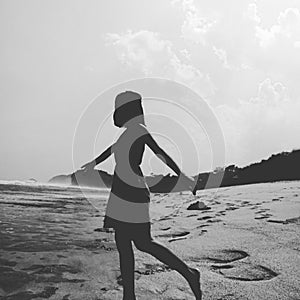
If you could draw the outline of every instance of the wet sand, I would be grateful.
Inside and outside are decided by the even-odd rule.
[[[152,194],[151,202],[152,236],[158,241],[167,246],[188,264],[200,270],[203,293],[203,299],[228,300],[249,299],[300,299],[300,252],[300,182],[282,182],[231,187],[202,191],[198,191],[196,198],[189,193]],[[66,193],[63,198],[58,192],[57,198],[50,201],[9,203],[1,203],[0,218],[0,299],[49,299],[72,300],[91,299],[95,300],[122,299],[122,281],[120,276],[118,256],[114,241],[114,233],[108,233],[101,229],[105,203],[98,204],[99,212],[83,196],[69,197]],[[178,299],[194,299],[187,283],[180,275],[151,256],[134,248],[136,261],[135,271],[137,299]],[[187,210],[188,205],[198,200],[204,202],[212,209],[203,211],[197,210]],[[97,202],[96,192],[92,192],[92,202]]]

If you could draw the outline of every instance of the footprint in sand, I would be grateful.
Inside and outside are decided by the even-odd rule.
[[[177,232],[169,233],[157,235],[156,237],[161,237],[174,238],[186,236],[191,233],[188,231],[179,231]]]
[[[238,207],[233,204],[228,204],[228,207],[224,209],[227,211],[236,210],[240,208]]]
[[[296,217],[294,218],[286,219],[286,222],[288,223],[297,224],[295,225],[300,225],[300,217]]]
[[[225,216],[226,215],[226,211],[224,210],[222,210],[218,212],[217,211],[216,216]]]
[[[157,222],[162,221],[173,219],[171,216],[165,216],[163,217],[157,220],[159,221]]]
[[[202,229],[201,232],[198,233],[198,236],[201,236],[209,231],[205,230],[207,229]]]
[[[273,215],[266,212],[270,210],[268,209],[261,209],[257,211],[256,210],[255,215],[256,215],[254,219],[259,220],[263,219],[267,219]]]
[[[206,221],[208,222],[206,223],[218,223],[223,221],[220,219],[210,219]]]
[[[168,266],[163,264],[155,263],[154,264],[144,263],[144,267],[142,267],[135,271],[135,273],[142,275],[149,275],[157,273],[172,271],[172,269]]]
[[[196,227],[197,229],[200,228],[206,227],[211,225],[207,224],[202,224]]]
[[[279,275],[277,273],[270,269],[266,267],[261,265],[257,265],[249,263],[243,262],[241,262],[235,265],[213,265],[211,266],[211,270],[220,274],[229,279],[243,281],[256,281],[269,280]]]
[[[250,255],[246,252],[241,250],[225,249],[226,250],[220,250],[212,252],[209,256],[205,257],[206,260],[212,261],[216,263],[228,263],[248,257]]]
[[[250,204],[250,201],[247,201],[245,200],[241,202],[242,205],[246,205]]]
[[[284,224],[288,224],[289,223],[285,220],[278,220],[274,219],[270,219],[266,221],[270,223]]]
[[[135,273],[135,280],[139,280],[142,275],[150,275],[158,273],[172,271],[172,270],[169,266],[162,264],[157,263],[155,264],[144,263],[143,265],[144,265],[143,267],[139,267],[134,273]],[[116,280],[119,285],[123,285],[123,282],[121,274],[119,274],[116,278]]]
[[[243,281],[254,281],[269,280],[279,275],[278,273],[264,266],[260,265],[253,264],[248,262],[239,261],[250,256],[247,252],[240,250],[221,250],[214,253],[205,258],[209,260],[219,264],[220,265],[211,265],[210,268],[212,271],[217,273],[229,279]],[[235,264],[228,264],[233,262]]]
[[[159,230],[166,231],[172,228],[170,227],[165,227],[163,228],[159,228],[161,229]]]
[[[265,212],[270,210],[266,209],[263,209],[265,210],[262,210],[255,212],[255,216],[256,215],[254,219],[260,220],[261,219],[267,219],[273,215]]]
[[[206,220],[214,218],[211,216],[203,216],[196,219],[199,220]]]
[[[172,204],[174,205],[166,205],[165,208],[175,208],[176,206],[176,204]]]
[[[270,219],[266,221],[272,223],[285,224],[295,224],[299,225],[300,223],[300,217],[295,217],[297,218],[286,219],[286,220]]]
[[[176,238],[168,240],[169,243],[176,241],[187,239],[186,237],[178,237],[180,238]]]
[[[257,204],[253,205],[249,208],[252,210],[255,210],[259,208],[259,205],[255,205]]]
[[[273,215],[268,214],[264,214],[259,216],[258,216],[253,219],[259,220],[263,219],[267,219],[271,216]]]
[[[190,232],[188,231],[180,231],[176,232],[163,234],[161,234],[154,237],[161,237],[172,238],[167,242],[172,242],[188,238],[186,236],[190,234]]]
[[[231,263],[236,261],[241,260],[249,256],[250,255],[246,252],[241,250],[229,249],[225,249],[221,250],[209,251],[209,255],[200,257],[190,257],[190,261],[197,262],[202,260],[204,261],[211,262],[219,264],[224,264]]]
[[[220,297],[222,298],[218,298],[215,300],[238,300],[241,298],[237,298],[234,294],[230,293],[226,294],[222,296]]]
[[[191,214],[186,216],[187,218],[190,217],[198,216],[198,214]]]
[[[264,213],[270,210],[268,209],[261,209],[255,213],[258,213],[256,214],[260,213]]]

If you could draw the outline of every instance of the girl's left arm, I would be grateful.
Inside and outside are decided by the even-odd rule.
[[[94,160],[96,164],[97,165],[105,160],[113,153],[112,148],[113,144],[110,146],[104,151],[96,158]]]
[[[81,167],[81,168],[86,169],[94,168],[97,165],[105,160],[113,153],[112,148],[113,144],[110,146],[97,157],[91,161],[87,163],[82,166]]]
[[[149,133],[145,127],[142,128],[144,128],[144,132],[143,136],[145,140],[145,142],[150,148],[158,157],[160,159],[176,173],[180,179],[184,181],[189,188],[194,194],[194,189],[195,183],[193,178],[188,176],[184,173],[181,170],[172,158],[161,148],[153,138],[151,134]]]

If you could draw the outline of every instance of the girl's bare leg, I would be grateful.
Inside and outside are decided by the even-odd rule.
[[[161,244],[153,240],[154,239],[145,238],[145,235],[134,239],[134,242],[137,248],[142,251],[150,254],[158,259],[162,262],[178,272],[187,280],[197,300],[201,300],[202,294],[200,287],[200,274],[198,270],[193,268],[188,267],[185,263],[172,252]]]
[[[126,234],[127,233],[117,230],[115,232],[115,240],[118,251],[119,252],[120,268],[122,278],[123,290],[123,300],[136,300],[135,294],[134,275],[134,269],[135,265],[134,260],[134,255],[132,247],[132,243],[130,239]]]

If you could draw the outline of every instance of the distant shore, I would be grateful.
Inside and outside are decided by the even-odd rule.
[[[300,150],[292,150],[294,151],[274,154],[267,159],[242,168],[232,165],[222,168],[218,168],[211,172],[200,173],[192,177],[196,180],[195,191],[212,188],[250,184],[273,182],[300,180],[300,174],[299,170],[300,160]],[[110,188],[112,183],[112,175],[102,170],[92,170],[84,173],[81,169],[75,172],[67,175],[59,175],[55,176],[48,181],[51,183],[62,184],[66,185]],[[163,193],[185,191],[186,187],[178,181],[178,176],[166,175],[158,174],[160,175],[145,176],[146,180],[151,192],[156,193]]]

